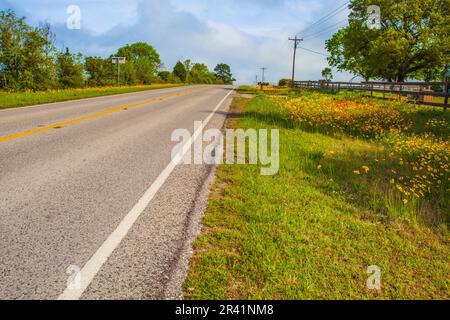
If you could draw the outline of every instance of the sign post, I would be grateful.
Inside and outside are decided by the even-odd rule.
[[[120,86],[120,65],[126,63],[126,58],[124,57],[112,57],[112,62],[113,64],[117,64],[117,85]]]
[[[445,78],[445,89],[444,89],[446,94],[444,104],[445,102],[444,111],[446,111],[448,107],[449,97],[449,76],[448,74]]]
[[[444,83],[445,81],[444,88],[445,96],[444,107],[444,111],[446,111],[448,107],[449,97],[449,93],[450,87],[449,87],[450,69],[450,65],[447,65],[444,70],[442,74],[442,75],[444,78]]]

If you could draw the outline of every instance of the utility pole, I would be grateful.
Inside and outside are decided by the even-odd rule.
[[[445,95],[444,104],[444,112],[447,111],[449,99],[449,88],[450,90],[449,83],[449,78],[448,73],[445,78],[445,86],[444,88],[446,96]]]
[[[256,75],[256,88],[258,85],[258,75]]]
[[[292,81],[291,85],[293,89],[294,88],[295,74],[296,57],[296,53],[298,46],[303,40],[302,38],[298,38],[296,34],[295,38],[289,38],[289,41],[294,41],[294,48],[293,59],[292,76]]]
[[[117,86],[120,86],[120,63],[117,63]]]
[[[446,95],[444,101],[444,112],[446,112],[448,107],[449,97],[449,92],[450,88],[449,84],[450,68],[450,64],[447,64],[444,71],[445,84],[444,87],[445,93]]]
[[[263,91],[263,88],[265,80],[265,70],[267,70],[267,68],[265,67],[263,67],[261,68],[262,72],[262,78],[261,87],[261,91]]]

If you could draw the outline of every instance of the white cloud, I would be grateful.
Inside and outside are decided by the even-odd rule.
[[[313,1],[301,0],[249,0],[245,1],[231,0],[130,0],[126,1],[48,0],[37,2],[29,0],[16,0],[12,2],[1,1],[2,6],[10,7],[30,18],[31,22],[36,24],[40,21],[47,20],[53,24],[57,34],[58,47],[68,46],[74,51],[79,51],[85,54],[107,56],[114,53],[120,46],[137,41],[145,41],[155,46],[160,53],[167,67],[171,68],[178,60],[190,59],[206,63],[211,69],[218,63],[229,63],[239,83],[252,83],[261,66],[267,67],[267,80],[274,82],[281,78],[290,76],[292,59],[292,43],[287,39],[340,5],[332,0]],[[318,79],[323,68],[327,66],[326,57],[299,50],[297,77],[301,79]],[[83,16],[82,30],[66,30],[65,25],[65,9],[68,4],[77,4],[81,7]],[[323,38],[305,42],[304,46],[320,52],[324,52],[324,40],[334,31],[330,29],[330,34],[324,34]],[[335,79],[349,80],[348,74],[342,74]],[[332,17],[334,21],[342,17]],[[318,31],[326,26],[319,26]]]

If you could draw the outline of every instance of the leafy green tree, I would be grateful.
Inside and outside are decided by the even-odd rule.
[[[346,70],[365,79],[375,78],[401,82],[424,71],[443,67],[450,59],[450,0],[352,0],[350,4],[351,13],[349,19],[349,26],[338,31],[326,44],[327,49],[331,55],[328,60],[331,66],[337,67],[338,70]],[[368,9],[370,5],[377,5],[381,10],[381,28],[370,28],[368,24],[369,18]]]
[[[353,41],[353,39],[347,35],[351,33],[355,36],[361,36],[360,42],[364,42],[364,35],[359,32],[360,26],[352,24],[347,28],[341,29],[329,40],[326,43],[326,49],[330,52],[330,56],[328,59],[328,63],[332,66],[336,67],[339,71],[348,71],[357,76],[361,77],[367,81],[372,78],[376,78],[376,74],[370,64],[366,63],[369,55],[367,46],[359,46],[357,41]]]
[[[333,78],[332,69],[328,67],[322,70],[322,77],[327,81],[331,81]]]
[[[183,62],[186,72],[186,78],[185,82],[187,83],[191,83],[191,71],[193,66],[192,61],[188,59],[189,60],[185,60],[184,64]]]
[[[163,83],[180,83],[181,81],[179,78],[169,71],[162,71],[158,73],[158,77],[160,78]]]
[[[211,72],[205,64],[197,63],[193,65],[191,72],[191,79],[192,83],[203,84],[211,84],[215,83],[215,73]]]
[[[85,61],[85,69],[88,75],[88,82],[89,86],[100,86],[113,85],[117,83],[116,76],[116,70],[110,59],[105,59],[98,57],[87,57]]]
[[[216,74],[216,78],[221,81],[225,84],[233,84],[233,83],[235,80],[232,75],[230,66],[226,64],[218,64],[214,70]]]
[[[178,61],[173,70],[173,76],[180,81],[184,83],[205,84],[212,84],[216,82],[216,74],[210,71],[206,65],[201,63],[194,63],[190,60],[186,60],[185,62]]]
[[[167,83],[169,83],[169,79],[171,74],[169,71],[162,71],[158,73],[158,77],[160,78],[162,82]]]
[[[181,82],[186,83],[187,77],[187,72],[184,64],[180,61],[178,61],[174,67],[173,72],[173,74],[181,80]]]
[[[128,85],[133,86],[131,85],[151,84],[151,81],[155,78],[152,76],[147,79],[148,80],[138,79],[138,70],[135,65],[131,62],[128,62],[120,66],[120,78],[119,76],[120,85]],[[117,77],[117,65],[114,65],[115,71],[114,70],[116,79]]]
[[[56,86],[55,69],[52,52],[53,52],[52,33],[48,25],[40,27],[32,27],[27,25],[24,18],[18,18],[12,10],[0,11],[0,69],[6,79],[8,88],[15,90],[22,90],[26,89],[39,90],[45,90]]]
[[[420,72],[415,73],[413,77],[416,79],[425,81],[426,82],[442,81],[444,80],[442,75],[444,68],[442,67],[435,67],[437,68],[432,68],[419,71]]]
[[[25,39],[25,35],[31,28],[25,24],[24,18],[19,18],[11,11],[0,11],[0,30],[1,34],[0,43],[0,67],[6,79],[7,87],[14,89],[18,89],[20,86],[20,82],[21,70],[23,69],[22,54],[22,49]]]
[[[283,78],[285,79],[280,79],[278,85],[282,87],[286,87],[291,85],[292,80],[291,79]]]
[[[75,55],[70,53],[68,47],[65,53],[59,53],[56,60],[57,78],[58,78],[59,86],[62,88],[78,88],[84,86],[84,80],[83,75],[84,71],[84,67],[82,63],[82,54]]]
[[[116,56],[126,57],[127,61],[126,65],[122,67],[125,84],[151,84],[152,80],[157,77],[157,72],[162,65],[159,53],[158,53],[154,47],[144,42],[138,42],[131,45],[127,45],[119,49]]]

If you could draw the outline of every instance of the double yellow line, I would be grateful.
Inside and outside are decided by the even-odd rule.
[[[191,93],[192,92],[205,89],[206,88],[196,88],[188,90],[174,93],[170,94],[133,104],[116,107],[103,110],[97,113],[92,114],[82,117],[38,128],[3,137],[0,137],[0,143],[19,138],[35,134],[52,129],[65,127],[69,125],[101,117],[115,113],[120,111],[127,110],[139,107],[153,102],[157,102],[166,100]]]

